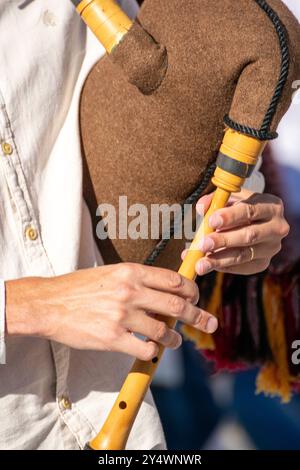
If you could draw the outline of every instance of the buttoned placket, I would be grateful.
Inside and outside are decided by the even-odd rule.
[[[33,205],[32,205],[26,179],[19,156],[19,150],[16,145],[13,132],[7,111],[3,95],[0,90],[0,160],[11,199],[11,203],[14,209],[16,228],[19,234],[21,244],[23,248],[23,252],[30,271],[41,276],[53,276],[55,273],[42,242],[41,232],[38,220],[34,213]],[[67,384],[70,352],[69,348],[61,344],[51,341],[51,346],[56,374],[56,400],[59,414],[75,438],[80,448],[82,449],[93,431],[91,424],[87,420],[71,402]]]

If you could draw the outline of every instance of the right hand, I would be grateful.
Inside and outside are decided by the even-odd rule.
[[[53,278],[28,278],[6,282],[7,302],[7,326],[8,334],[38,336],[50,339],[64,344],[76,349],[115,351],[129,354],[143,360],[150,360],[158,354],[158,343],[173,349],[179,348],[182,340],[180,334],[167,327],[166,323],[152,316],[152,313],[175,318],[208,333],[214,332],[217,327],[217,320],[208,313],[195,306],[199,299],[198,289],[195,283],[186,279],[177,273],[164,269],[148,267],[137,264],[123,263],[84,270]],[[138,333],[150,339],[145,343],[131,333]]]

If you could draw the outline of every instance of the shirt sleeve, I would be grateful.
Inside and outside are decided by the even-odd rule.
[[[255,168],[255,169],[250,178],[248,178],[243,186],[243,188],[244,188],[257,193],[263,193],[265,188],[265,179],[262,173],[259,171],[262,164],[262,159],[260,156],[260,158]]]
[[[6,306],[5,299],[5,284],[4,280],[0,279],[0,365],[2,365],[6,364],[6,356],[5,337],[5,304]]]

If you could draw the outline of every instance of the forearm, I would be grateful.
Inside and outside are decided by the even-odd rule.
[[[5,284],[6,296],[6,334],[13,336],[46,336],[50,324],[50,320],[47,309],[47,302],[45,301],[49,287],[49,280],[37,277],[29,277],[21,279],[7,281]]]

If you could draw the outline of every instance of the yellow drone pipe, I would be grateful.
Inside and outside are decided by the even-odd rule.
[[[212,181],[216,189],[211,205],[179,270],[180,274],[191,280],[196,278],[195,265],[204,255],[198,248],[200,239],[204,236],[212,232],[208,222],[211,215],[217,210],[225,207],[231,194],[240,190],[246,178],[251,174],[264,147],[265,143],[232,130],[228,129],[225,134],[217,162],[217,167]],[[87,445],[87,449],[98,450],[121,450],[125,448],[127,440],[140,407],[152,380],[165,348],[160,345],[158,356],[151,361],[147,362],[136,360],[124,383],[118,396],[99,434]],[[122,11],[114,0],[84,0],[80,1],[72,0],[82,18],[91,29],[105,48],[107,52],[111,53],[131,27],[132,22]],[[176,320],[163,318],[170,328],[175,328]]]
[[[119,44],[123,37],[129,30],[133,23],[114,0],[90,0],[74,1],[72,0],[75,5],[78,12],[84,21],[97,37],[108,53],[112,52],[113,48]]]

